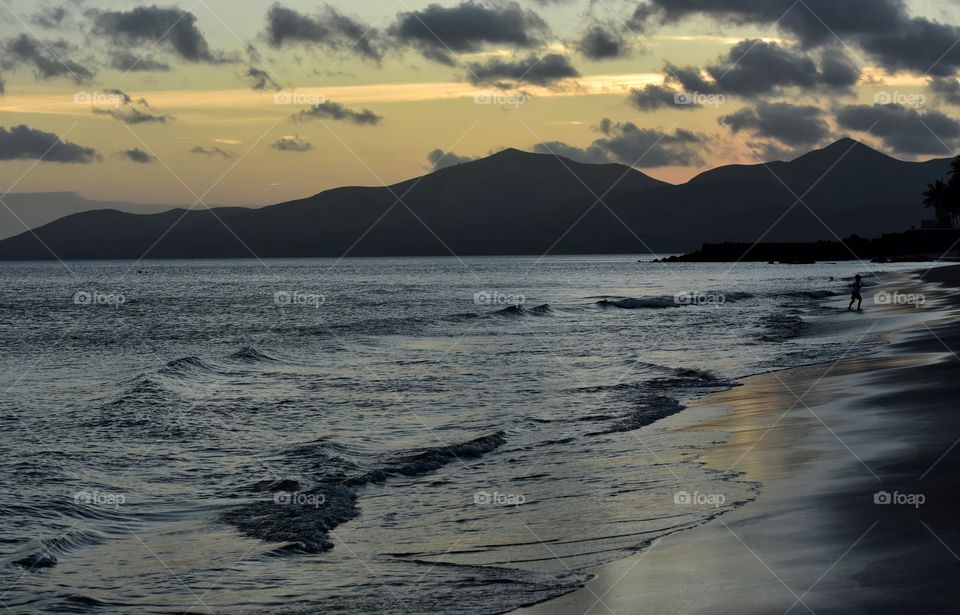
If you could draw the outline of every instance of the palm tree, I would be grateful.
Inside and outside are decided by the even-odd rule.
[[[952,161],[948,181],[936,180],[933,184],[929,184],[927,190],[923,192],[924,198],[923,202],[924,206],[934,209],[938,221],[953,228],[960,227],[960,155]]]

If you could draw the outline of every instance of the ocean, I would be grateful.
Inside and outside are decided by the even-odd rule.
[[[673,264],[638,262],[639,256],[533,257],[8,263],[0,264],[0,332],[3,402],[0,406],[0,603],[13,613],[313,613],[500,613],[580,587],[590,567],[633,554],[661,536],[696,526],[755,497],[757,486],[705,468],[696,459],[712,441],[671,424],[691,401],[751,374],[865,353],[884,340],[873,331],[818,328],[817,317],[840,310],[857,265]],[[885,272],[915,269],[906,265],[882,265]]]

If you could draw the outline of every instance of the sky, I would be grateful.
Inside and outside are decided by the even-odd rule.
[[[589,162],[618,162],[675,184],[719,165],[791,158],[849,135],[898,158],[913,160],[952,156],[960,145],[960,0],[849,0],[442,0],[287,1],[186,0],[179,3],[84,0],[0,0],[0,193],[76,192],[89,199],[140,203],[264,205],[307,196],[338,186],[389,184],[511,147]]]

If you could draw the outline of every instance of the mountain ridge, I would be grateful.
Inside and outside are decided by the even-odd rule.
[[[191,258],[363,256],[583,253],[634,253],[683,251],[709,241],[813,240],[905,230],[930,214],[922,209],[920,194],[927,184],[947,173],[948,158],[917,162],[899,161],[852,139],[843,139],[789,161],[717,167],[681,184],[669,184],[618,163],[592,165],[556,156],[511,149],[385,186],[346,186],[261,208],[177,209],[145,215],[97,210],[65,217],[0,242],[0,259]]]

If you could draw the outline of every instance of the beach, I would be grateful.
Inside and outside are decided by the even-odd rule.
[[[960,527],[956,525],[957,479],[960,469],[960,418],[955,411],[960,360],[952,349],[960,346],[955,291],[960,281],[960,267],[947,267],[923,273],[886,278],[882,287],[872,290],[890,295],[865,294],[864,313],[847,313],[845,297],[832,301],[837,313],[816,318],[807,335],[829,335],[832,328],[852,326],[882,332],[887,342],[877,353],[746,378],[739,387],[705,397],[685,411],[666,420],[678,429],[714,433],[721,443],[699,459],[712,471],[740,473],[730,480],[752,482],[758,490],[757,498],[696,528],[661,537],[634,556],[595,568],[586,587],[554,600],[516,611],[525,615],[603,613],[854,613],[955,612],[960,596]],[[719,494],[681,495],[682,504],[710,506]]]

